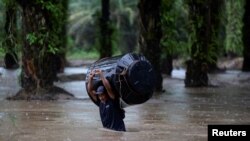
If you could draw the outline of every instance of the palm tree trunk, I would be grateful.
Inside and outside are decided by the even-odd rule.
[[[23,27],[24,31],[23,32],[25,39],[24,38],[24,43],[22,51],[22,60],[23,64],[22,67],[21,80],[21,84],[24,89],[28,91],[36,90],[40,88],[47,88],[53,86],[53,82],[55,77],[56,77],[56,72],[52,70],[54,63],[53,65],[53,60],[49,60],[52,55],[47,53],[48,42],[46,42],[46,39],[40,39],[44,42],[41,44],[37,43],[38,38],[43,35],[45,34],[40,32],[43,31],[48,33],[50,32],[48,27],[48,23],[44,22],[45,18],[44,12],[42,10],[40,6],[33,3],[26,4],[28,5],[23,5]]]
[[[160,59],[161,53],[160,42],[162,35],[161,25],[160,18],[160,10],[161,0],[153,0],[155,1],[147,0],[140,0],[138,7],[139,7],[140,23],[140,38],[139,36],[140,51],[151,63],[152,64],[156,74],[156,79],[155,90],[158,91],[162,91],[162,81],[163,81],[160,68]]]
[[[48,3],[40,3],[36,1],[31,1],[27,2],[24,0],[18,0],[19,3],[22,9],[22,23],[23,37],[22,60],[22,67],[20,79],[22,89],[11,99],[55,99],[57,94],[66,94],[70,96],[74,96],[64,90],[60,88],[54,86],[53,83],[56,79],[57,70],[57,66],[58,60],[56,59],[58,56],[56,49],[60,49],[60,34],[62,30],[61,21],[62,17],[58,16],[63,14],[57,12],[62,12],[60,8],[60,3],[52,0],[49,6],[55,6],[54,9],[47,8],[42,5]]]
[[[245,11],[243,21],[244,24],[243,29],[243,40],[244,48],[243,55],[244,59],[242,69],[242,71],[246,71],[249,72],[250,70],[250,39],[249,41],[250,35],[250,1],[248,0],[246,0],[245,9]]]
[[[111,38],[112,32],[110,24],[110,20],[109,15],[110,15],[109,10],[109,0],[102,0],[102,14],[99,22],[100,26],[100,30],[101,34],[100,41],[101,44],[100,49],[100,58],[111,57],[112,55],[112,47]]]
[[[186,77],[184,82],[186,87],[193,87],[208,86],[208,74],[207,76],[208,68],[208,62],[210,62],[206,59],[210,56],[208,56],[208,52],[209,46],[211,42],[211,20],[210,13],[211,9],[210,4],[210,0],[203,1],[189,0],[189,4],[190,12],[189,10],[191,20],[193,21],[194,31],[196,35],[196,39],[194,41],[192,45],[191,52],[191,61],[190,59],[187,63]]]
[[[224,0],[214,0],[210,2],[210,6],[211,8],[210,12],[211,28],[211,40],[209,48],[213,48],[210,50],[213,50],[214,54],[211,58],[212,58],[213,61],[209,61],[208,64],[208,72],[213,73],[211,72],[216,72],[220,69],[217,66],[217,59],[218,61],[217,55],[218,57],[220,50],[221,52],[222,45],[220,48],[219,43],[219,34],[221,23],[221,16],[222,8],[224,4]]]
[[[4,61],[6,69],[14,69],[19,67],[18,61],[18,57],[16,53],[16,48],[15,50],[17,43],[17,16],[16,18],[17,7],[15,2],[11,3],[6,4],[6,18],[5,25],[4,30],[5,28],[6,38],[5,43],[4,45],[6,53],[4,59]]]

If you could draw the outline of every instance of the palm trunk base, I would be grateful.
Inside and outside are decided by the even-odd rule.
[[[188,62],[187,60],[187,65],[186,76],[184,81],[185,83],[185,87],[203,87],[201,86],[207,87],[208,85],[208,77],[207,72],[208,68],[206,63],[202,63],[202,61],[198,62],[197,61],[189,60]]]

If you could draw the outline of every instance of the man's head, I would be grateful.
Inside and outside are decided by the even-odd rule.
[[[101,85],[101,86],[98,87],[96,91],[96,95],[97,95],[101,102],[105,102],[108,98],[108,97],[105,87]]]

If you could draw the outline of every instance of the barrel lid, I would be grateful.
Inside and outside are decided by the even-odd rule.
[[[155,76],[153,69],[150,63],[146,61],[136,61],[130,65],[128,70],[127,79],[128,80],[130,85],[133,89],[134,90],[139,94],[148,94],[153,93],[154,86]]]

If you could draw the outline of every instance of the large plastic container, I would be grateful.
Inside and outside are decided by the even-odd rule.
[[[90,72],[95,69],[100,69],[104,72],[105,76],[109,81],[113,89],[117,95],[120,99],[122,107],[125,107],[137,104],[140,104],[145,102],[151,98],[154,90],[154,86],[155,76],[153,68],[151,64],[143,55],[133,53],[129,53],[122,56],[111,57],[102,59],[97,61],[90,66],[87,72],[86,79],[86,88],[87,86],[88,80]],[[95,89],[102,83],[99,76],[94,76],[94,87]]]

